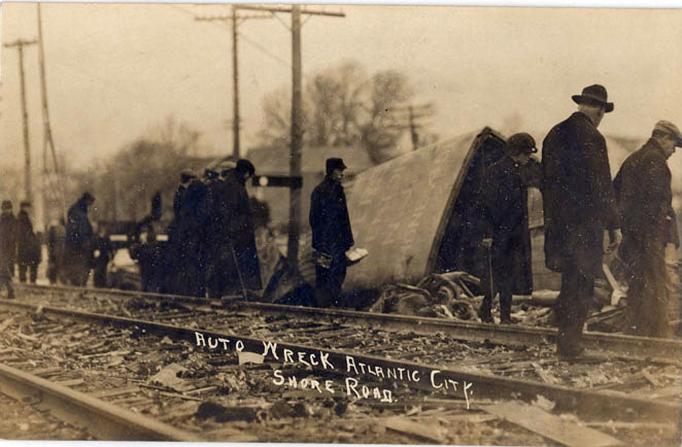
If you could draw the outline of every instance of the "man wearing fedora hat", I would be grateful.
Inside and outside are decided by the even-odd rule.
[[[5,286],[7,290],[8,298],[14,298],[14,290],[12,286],[12,279],[14,266],[14,262],[16,250],[16,220],[13,214],[13,209],[12,202],[8,200],[4,200],[1,205],[0,224],[0,286]]]
[[[555,306],[558,328],[557,353],[560,358],[570,360],[582,354],[582,329],[588,313],[594,289],[594,278],[601,272],[604,229],[609,231],[609,251],[615,250],[621,242],[620,219],[611,178],[605,139],[597,129],[604,115],[614,110],[614,103],[608,102],[606,89],[600,85],[592,85],[584,88],[581,94],[571,97],[580,109],[568,118],[552,128],[544,140],[542,161],[543,175],[542,187],[544,210],[545,250],[545,262],[548,268],[561,273],[561,290]]]
[[[313,253],[316,265],[316,279],[315,296],[318,307],[326,307],[332,305],[338,305],[343,283],[345,279],[347,267],[346,251],[350,249],[354,244],[344,189],[341,183],[346,166],[342,158],[328,158],[326,162],[325,170],[326,174],[324,180],[312,191],[309,221],[312,231],[312,243]]]
[[[668,244],[676,247],[680,245],[675,213],[672,206],[671,172],[667,164],[668,158],[673,155],[676,147],[682,147],[682,132],[670,121],[659,121],[655,126],[650,139],[644,145],[625,160],[614,180],[614,185],[623,221],[623,243],[618,252],[628,268],[628,286],[627,332],[643,336],[666,337],[670,335],[668,308],[669,293],[667,287],[668,278],[665,259],[665,249]]]
[[[530,233],[528,223],[528,194],[522,170],[530,162],[532,153],[537,152],[535,140],[528,133],[517,133],[508,138],[505,156],[488,169],[482,192],[482,215],[485,226],[485,237],[482,244],[488,249],[490,267],[483,278],[485,295],[478,313],[482,321],[491,323],[494,321],[491,313],[492,303],[495,294],[499,293],[501,323],[506,324],[514,323],[511,316],[512,293],[528,295],[532,292],[531,251]]]

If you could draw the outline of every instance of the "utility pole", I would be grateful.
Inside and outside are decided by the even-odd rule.
[[[301,41],[301,16],[300,5],[292,5],[291,20],[292,42],[292,94],[290,168],[290,177],[301,177],[302,139],[302,66]],[[299,258],[300,221],[301,217],[301,188],[290,189],[290,218],[288,236],[287,257],[292,264],[297,266]]]
[[[50,217],[50,209],[55,208],[61,208],[61,215],[65,216],[66,212],[65,195],[64,187],[53,138],[50,122],[48,103],[47,85],[45,63],[43,28],[42,23],[41,4],[37,2],[38,38],[38,50],[42,100],[43,133],[43,224],[47,227]],[[48,147],[51,154],[53,168],[51,173],[48,167]],[[50,180],[51,176],[53,181]]]
[[[19,59],[20,89],[23,124],[23,134],[25,154],[25,167],[24,190],[25,200],[32,202],[31,168],[31,156],[29,136],[28,114],[27,110],[25,84],[24,67],[24,46],[36,44],[36,40],[28,41],[19,39],[11,43],[3,45],[8,48],[16,48],[18,51]]]
[[[239,81],[238,58],[238,34],[237,11],[234,5],[232,5],[232,51],[233,73],[233,157],[236,162],[240,157],[240,122],[239,99]]]
[[[331,12],[319,10],[301,9],[300,5],[295,4],[291,6],[257,6],[242,4],[232,6],[236,9],[259,11],[266,11],[272,13],[291,13],[292,51],[292,101],[290,155],[290,176],[294,178],[301,176],[301,156],[303,129],[302,116],[302,65],[301,42],[301,15],[311,15],[337,17],[345,17],[345,13],[337,12]],[[287,257],[291,265],[298,266],[301,213],[301,185],[291,185],[290,190],[290,206],[287,253]]]
[[[232,4],[232,11],[230,16],[195,17],[195,21],[222,21],[231,23],[232,39],[232,58],[233,80],[233,118],[232,122],[233,138],[233,157],[235,161],[239,159],[241,155],[240,132],[240,126],[241,122],[240,117],[239,83],[238,56],[238,40],[239,34],[238,32],[239,22],[249,19],[261,19],[265,18],[270,19],[270,15],[265,16],[261,15],[252,15],[248,16],[242,15],[238,15],[237,8]]]

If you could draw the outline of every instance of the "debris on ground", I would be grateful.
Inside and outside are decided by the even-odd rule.
[[[432,274],[424,278],[416,285],[401,284],[389,285],[384,288],[379,298],[370,308],[369,312],[390,313],[427,317],[447,318],[461,320],[472,320],[476,314],[477,301],[466,283],[477,284],[480,280],[464,272],[448,272],[450,273]]]

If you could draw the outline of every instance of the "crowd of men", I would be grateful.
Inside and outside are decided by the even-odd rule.
[[[668,312],[669,291],[665,257],[666,246],[679,247],[679,236],[672,204],[671,173],[666,161],[682,143],[682,132],[669,121],[658,121],[647,143],[627,158],[612,181],[606,143],[598,128],[605,114],[615,110],[603,85],[592,85],[572,97],[579,110],[552,128],[543,141],[542,161],[535,159],[536,143],[528,133],[517,133],[508,139],[503,158],[486,169],[476,202],[485,228],[481,243],[488,251],[489,270],[482,280],[484,297],[478,314],[483,322],[493,322],[493,300],[499,293],[501,323],[512,324],[511,310],[512,294],[528,294],[532,292],[531,247],[528,221],[527,188],[534,185],[542,191],[544,208],[545,263],[548,268],[561,274],[561,289],[555,307],[558,330],[557,352],[560,358],[573,359],[582,356],[582,332],[593,298],[595,279],[601,275],[604,251],[604,233],[608,234],[606,253],[618,254],[627,268],[629,290],[626,331],[633,334],[661,337],[670,336]],[[131,257],[140,263],[143,290],[199,297],[250,296],[262,288],[251,203],[245,185],[256,173],[250,161],[242,159],[205,170],[201,179],[192,170],[182,170],[173,205],[174,217],[168,228],[168,244],[158,243],[152,222],[148,224],[141,238],[136,235],[129,248]],[[341,158],[327,159],[324,180],[312,191],[309,220],[316,273],[315,296],[317,306],[339,305],[348,262],[346,252],[355,244],[342,183],[345,165]],[[112,251],[105,234],[95,235],[87,215],[94,198],[87,192],[69,209],[66,224],[50,228],[48,240],[48,278],[85,286],[91,268],[95,268],[95,284],[106,284],[106,270]],[[17,218],[13,215],[11,202],[4,201],[0,218],[0,279],[13,297],[11,279],[18,264],[20,280],[35,282],[40,256],[40,239],[34,234],[29,214],[31,204],[23,201]],[[57,258],[62,259],[60,269],[53,268]]]
[[[682,143],[682,132],[669,121],[658,121],[648,141],[627,158],[612,182],[605,138],[597,129],[605,114],[614,111],[614,103],[608,102],[606,88],[594,84],[571,98],[578,104],[578,111],[552,128],[544,140],[540,176],[524,176],[525,168],[537,148],[529,134],[516,134],[509,138],[505,157],[490,168],[481,188],[482,216],[489,228],[482,243],[490,249],[490,276],[484,279],[485,297],[478,313],[483,321],[492,322],[491,308],[493,299],[499,292],[502,323],[513,323],[510,313],[513,293],[528,294],[531,287],[530,238],[528,225],[527,188],[538,184],[543,195],[544,212],[545,262],[548,268],[561,274],[561,290],[555,307],[558,329],[557,352],[560,358],[575,359],[582,355],[582,332],[593,298],[595,279],[601,275],[604,252],[604,232],[608,234],[606,253],[618,254],[627,267],[628,307],[624,327],[627,333],[647,336],[666,337],[670,335],[668,278],[665,257],[666,246],[679,247],[679,236],[672,204],[671,175],[667,160]]]
[[[37,270],[42,259],[41,248],[41,235],[34,232],[33,225],[30,217],[31,203],[27,201],[21,201],[19,212],[14,216],[12,201],[6,200],[1,203],[0,226],[0,282],[7,290],[8,298],[14,298],[14,291],[11,282],[16,270],[18,270],[19,280],[24,283],[28,281],[35,283],[37,279]]]
[[[215,169],[206,169],[201,180],[190,170],[183,170],[180,175],[180,183],[175,194],[173,206],[174,217],[168,229],[169,240],[165,256],[166,284],[162,286],[165,292],[198,297],[248,296],[262,288],[259,260],[255,240],[255,228],[251,205],[246,188],[246,182],[255,175],[255,168],[249,160],[241,159],[235,163],[227,162]]]

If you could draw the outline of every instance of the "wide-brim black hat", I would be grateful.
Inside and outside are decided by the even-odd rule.
[[[572,96],[572,100],[578,104],[596,105],[604,107],[607,114],[614,110],[614,103],[606,101],[608,99],[606,88],[599,84],[595,84],[584,88],[581,94]]]

